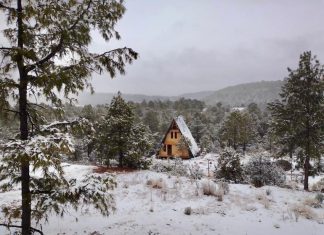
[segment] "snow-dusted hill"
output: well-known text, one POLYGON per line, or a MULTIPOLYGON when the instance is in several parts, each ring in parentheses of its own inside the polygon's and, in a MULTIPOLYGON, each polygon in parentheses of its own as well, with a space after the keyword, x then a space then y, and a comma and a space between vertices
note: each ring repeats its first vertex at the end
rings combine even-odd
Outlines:
MULTIPOLYGON (((315 193, 306 192, 298 190, 266 186, 261 188, 255 188, 249 185, 231 184, 229 193, 223 197, 223 201, 218 201, 216 197, 203 195, 201 189, 197 195, 195 182, 186 177, 178 177, 150 171, 136 171, 129 173, 120 173, 116 175, 118 184, 115 193, 117 210, 108 217, 103 217, 97 212, 91 209, 84 208, 76 212, 71 209, 71 213, 62 218, 51 215, 48 223, 42 223, 43 233, 48 235, 65 234, 137 234, 141 235, 146 234, 220 234, 224 235, 239 234, 257 235, 290 234, 307 234, 320 235, 324 234, 324 208, 312 208, 307 205, 307 200, 315 197, 315 193), (191 207, 192 211, 191 215, 184 214, 185 207, 191 207), (156 187, 152 187, 152 182, 157 182, 156 187)), ((69 177, 81 178, 93 170, 94 166, 68 165, 64 168, 69 177)), ((206 156, 187 161, 186 164, 199 164, 206 172, 208 164, 207 158, 212 162, 217 158, 211 154, 206 156)), ((6 193, 0 193, 0 201, 2 205, 19 199, 19 190, 6 193)), ((0 234, 10 234, 6 229, 0 228, 0 234)), ((207 177, 198 182, 201 188, 202 183, 208 181, 207 177)))

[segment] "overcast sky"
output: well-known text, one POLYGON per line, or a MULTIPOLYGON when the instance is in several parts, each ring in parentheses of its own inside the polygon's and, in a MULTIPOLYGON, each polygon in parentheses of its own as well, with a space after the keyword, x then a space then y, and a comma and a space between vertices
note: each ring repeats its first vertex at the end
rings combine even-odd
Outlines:
POLYGON ((287 74, 287 67, 296 67, 300 53, 306 50, 311 50, 324 63, 324 0, 128 0, 126 3, 127 11, 117 28, 122 36, 122 40, 117 44, 106 44, 94 35, 92 48, 100 50, 116 46, 129 46, 140 53, 140 58, 132 65, 127 67, 127 74, 113 80, 103 77, 94 79, 93 83, 97 92, 115 92, 119 90, 125 93, 139 93, 153 95, 176 95, 182 93, 206 90, 214 90, 236 84, 264 80, 276 80, 283 79, 287 74))
MULTIPOLYGON (((227 86, 254 81, 283 79, 287 74, 287 67, 296 68, 300 54, 306 50, 311 50, 320 60, 324 65, 324 0, 126 0, 127 11, 116 27, 122 37, 120 41, 107 43, 100 38, 98 34, 93 33, 92 51, 101 52, 118 47, 130 47, 139 52, 140 58, 126 68, 126 75, 117 77, 113 80, 106 74, 100 76, 93 74, 93 84, 96 92, 117 92, 153 95, 176 95, 185 93, 219 89, 227 86)), ((0 21, 0 26, 5 22, 0 21)), ((2 34, 0 40, 3 41, 2 34)))

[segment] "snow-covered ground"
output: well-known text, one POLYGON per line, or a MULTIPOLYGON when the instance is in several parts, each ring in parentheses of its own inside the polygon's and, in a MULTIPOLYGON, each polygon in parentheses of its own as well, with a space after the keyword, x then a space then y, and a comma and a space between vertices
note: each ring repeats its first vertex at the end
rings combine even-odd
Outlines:
MULTIPOLYGON (((108 217, 104 217, 94 210, 84 208, 77 212, 71 210, 71 213, 62 218, 51 215, 48 223, 42 223, 44 234, 87 234, 141 234, 218 234, 225 235, 238 234, 249 235, 292 234, 296 235, 301 234, 324 235, 324 208, 312 208, 306 205, 305 200, 313 199, 316 193, 269 186, 255 188, 249 185, 231 184, 229 193, 223 197, 223 201, 218 201, 216 197, 203 195, 201 189, 197 195, 195 182, 186 177, 178 177, 146 170, 124 173, 120 173, 116 175, 118 185, 114 192, 116 200, 116 211, 108 217), (158 182, 162 188, 154 188, 146 183, 149 181, 158 182), (192 211, 191 215, 184 214, 185 207, 191 207, 192 211), (305 210, 304 214, 309 215, 309 220, 300 213, 295 212, 305 210)), ((80 178, 93 171, 94 166, 66 165, 65 169, 68 177, 80 178)), ((217 156, 211 154, 187 161, 186 164, 199 164, 207 176, 208 163, 211 162, 210 166, 211 172, 217 156)), ((0 193, 0 201, 2 205, 19 199, 19 191, 13 191, 6 193, 0 193)), ((0 228, 0 234, 11 234, 6 230, 0 228)), ((209 181, 207 177, 199 182, 200 188, 203 181, 209 181)))

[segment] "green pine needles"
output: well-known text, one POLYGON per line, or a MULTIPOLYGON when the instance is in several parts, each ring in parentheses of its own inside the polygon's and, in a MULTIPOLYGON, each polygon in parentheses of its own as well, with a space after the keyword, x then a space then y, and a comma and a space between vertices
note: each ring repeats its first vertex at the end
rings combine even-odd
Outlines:
MULTIPOLYGON (((120 36, 115 27, 117 23, 122 17, 126 10, 122 0, 85 0, 81 1, 71 0, 58 1, 46 0, 41 1, 3 0, 0 4, 1 19, 8 25, 3 31, 6 39, 0 47, 0 113, 11 112, 16 114, 19 118, 19 136, 15 143, 21 146, 27 146, 35 140, 38 130, 33 128, 39 126, 39 115, 35 114, 32 107, 36 105, 29 100, 31 96, 37 98, 42 97, 56 106, 62 105, 62 99, 57 95, 59 91, 66 98, 87 88, 93 90, 90 81, 92 72, 102 73, 106 72, 109 77, 115 77, 117 73, 124 74, 126 65, 138 58, 137 52, 127 47, 112 49, 107 46, 101 52, 91 51, 90 46, 92 39, 91 31, 95 30, 107 43, 113 39, 119 40, 120 36), (10 98, 17 102, 17 109, 12 109, 9 104, 10 98)), ((34 167, 42 169, 47 164, 56 164, 50 159, 55 159, 55 155, 49 153, 48 158, 43 158, 41 164, 37 165, 32 155, 27 152, 23 154, 17 150, 16 160, 11 167, 18 171, 21 188, 21 221, 22 235, 29 235, 32 231, 31 227, 32 213, 31 205, 34 198, 32 193, 34 182, 30 172, 34 167)), ((55 188, 60 188, 62 181, 55 176, 50 174, 47 179, 60 181, 59 185, 51 184, 55 188)), ((55 148, 60 147, 52 144, 52 138, 44 137, 49 145, 55 148)), ((63 202, 59 196, 52 199, 63 202)))
POLYGON ((281 99, 269 104, 269 108, 273 117, 272 124, 273 129, 278 138, 278 142, 285 146, 284 150, 292 152, 297 148, 303 149, 304 181, 304 189, 308 191, 308 178, 310 171, 310 159, 319 159, 323 151, 323 143, 324 133, 323 129, 324 123, 324 68, 311 52, 304 52, 300 57, 298 69, 294 70, 288 69, 289 75, 286 79, 280 95, 281 99))

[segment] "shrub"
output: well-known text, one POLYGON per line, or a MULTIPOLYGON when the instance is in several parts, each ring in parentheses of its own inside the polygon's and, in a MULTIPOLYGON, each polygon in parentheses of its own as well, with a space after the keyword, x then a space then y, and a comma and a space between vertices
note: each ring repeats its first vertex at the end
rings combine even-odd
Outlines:
POLYGON ((321 205, 323 203, 324 199, 324 195, 320 193, 317 193, 315 197, 315 201, 316 199, 321 205))
POLYGON ((283 170, 269 160, 264 157, 260 156, 255 156, 257 157, 254 157, 249 161, 245 167, 245 173, 247 177, 247 180, 251 183, 256 187, 261 187, 265 185, 273 185, 282 186, 285 181, 285 174, 283 170))
POLYGON ((214 184, 215 183, 208 180, 206 180, 202 182, 202 190, 204 195, 211 196, 209 195, 213 196, 216 196, 216 185, 214 184))
POLYGON ((151 170, 156 172, 160 172, 169 173, 172 175, 177 176, 187 176, 188 174, 188 168, 185 164, 184 166, 182 159, 178 158, 174 159, 176 160, 167 160, 158 161, 155 163, 151 165, 151 170))
POLYGON ((159 179, 149 179, 146 184, 149 186, 151 186, 153 188, 162 189, 166 187, 166 185, 163 179, 161 178, 159 179))
POLYGON ((232 181, 236 183, 244 181, 243 180, 243 170, 240 163, 240 157, 241 155, 231 148, 226 148, 222 150, 218 159, 218 166, 216 170, 215 171, 215 177, 218 179, 222 179, 228 181, 232 181))
POLYGON ((215 192, 215 195, 214 195, 217 199, 217 201, 223 201, 224 191, 219 189, 215 192))
POLYGON ((201 180, 199 179, 203 178, 203 171, 197 163, 196 162, 193 166, 189 167, 189 177, 194 180, 201 180))
POLYGON ((256 198, 264 207, 264 208, 269 209, 270 207, 270 202, 268 198, 263 194, 258 194, 257 193, 256 198))
POLYGON ((308 198, 304 200, 304 204, 310 207, 317 208, 321 208, 321 203, 320 201, 316 199, 316 197, 314 198, 308 198))
POLYGON ((297 222, 300 215, 301 216, 307 219, 316 219, 317 217, 316 213, 314 213, 312 209, 309 207, 305 205, 296 205, 291 208, 291 210, 294 212, 295 216, 297 222))
POLYGON ((218 188, 219 190, 224 192, 225 195, 229 193, 229 184, 227 182, 221 181, 219 182, 218 183, 218 188))
POLYGON ((321 178, 319 181, 312 185, 311 189, 313 190, 311 191, 315 191, 324 192, 324 178, 321 178))
POLYGON ((191 207, 186 207, 184 211, 184 214, 187 215, 191 215, 192 211, 191 207))
POLYGON ((171 171, 171 165, 166 161, 157 161, 153 163, 150 168, 152 171, 159 172, 167 172, 171 171))
POLYGON ((281 159, 282 160, 277 160, 276 163, 276 165, 285 171, 288 171, 292 169, 292 165, 289 161, 281 159))
POLYGON ((124 164, 129 167, 131 168, 138 169, 146 170, 149 169, 152 163, 152 160, 149 158, 140 157, 142 158, 130 157, 129 157, 124 159, 124 164))

